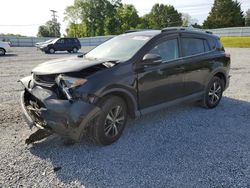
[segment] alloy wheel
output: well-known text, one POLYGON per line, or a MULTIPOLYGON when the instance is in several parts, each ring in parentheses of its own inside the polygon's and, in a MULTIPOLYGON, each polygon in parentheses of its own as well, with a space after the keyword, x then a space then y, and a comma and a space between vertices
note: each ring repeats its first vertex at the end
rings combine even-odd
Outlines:
POLYGON ((104 128, 105 136, 110 137, 114 137, 118 135, 122 128, 125 120, 124 110, 123 110, 122 106, 116 106, 112 108, 107 115, 105 122, 104 128))
POLYGON ((217 103, 220 99, 222 94, 222 87, 220 83, 216 81, 212 84, 212 85, 210 89, 208 94, 209 100, 210 103, 213 104, 217 103))

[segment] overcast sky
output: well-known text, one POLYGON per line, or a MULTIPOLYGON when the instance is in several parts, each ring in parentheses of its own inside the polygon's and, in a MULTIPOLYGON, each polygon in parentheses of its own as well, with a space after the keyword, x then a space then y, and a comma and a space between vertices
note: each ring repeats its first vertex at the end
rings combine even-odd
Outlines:
MULTIPOLYGON (((58 11, 59 20, 62 25, 61 33, 65 33, 65 29, 67 25, 63 20, 65 7, 73 4, 74 0, 1 0, 0 15, 0 33, 9 33, 20 34, 28 36, 36 36, 38 29, 39 25, 43 24, 51 18, 50 10, 53 9, 58 11)), ((141 16, 149 12, 154 3, 162 3, 172 5, 176 7, 179 12, 185 13, 189 13, 192 17, 197 19, 200 24, 202 23, 207 16, 210 10, 214 0, 122 0, 123 3, 132 4, 136 7, 140 16, 141 16)), ((247 11, 245 10, 250 9, 250 0, 238 0, 242 5, 242 10, 247 11)))

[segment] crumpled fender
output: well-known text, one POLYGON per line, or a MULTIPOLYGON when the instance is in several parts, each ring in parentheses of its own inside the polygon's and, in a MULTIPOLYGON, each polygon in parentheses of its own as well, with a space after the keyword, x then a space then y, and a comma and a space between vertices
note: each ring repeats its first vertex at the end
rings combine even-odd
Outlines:
POLYGON ((82 134, 92 119, 98 116, 101 111, 100 107, 86 102, 81 100, 76 100, 72 102, 66 100, 58 99, 55 93, 48 89, 42 88, 39 86, 34 87, 30 86, 30 81, 31 77, 26 77, 20 80, 26 89, 27 90, 23 92, 23 96, 21 100, 21 103, 23 107, 24 114, 29 120, 31 125, 37 125, 34 121, 27 110, 25 105, 24 98, 25 92, 29 93, 38 100, 42 102, 43 107, 39 110, 40 112, 40 116, 45 122, 48 127, 54 132, 64 136, 69 137, 78 142, 81 138, 82 134))
POLYGON ((48 124, 55 132, 69 137, 74 140, 79 141, 85 128, 87 127, 89 122, 94 118, 98 116, 101 111, 101 109, 95 105, 89 104, 83 101, 75 101, 72 103, 66 100, 49 99, 45 101, 44 100, 45 107, 46 105, 46 110, 41 112, 41 117, 46 120, 48 124))
POLYGON ((28 89, 29 89, 29 86, 32 79, 32 75, 30 76, 28 76, 23 78, 17 81, 20 82, 21 82, 24 87, 28 89))

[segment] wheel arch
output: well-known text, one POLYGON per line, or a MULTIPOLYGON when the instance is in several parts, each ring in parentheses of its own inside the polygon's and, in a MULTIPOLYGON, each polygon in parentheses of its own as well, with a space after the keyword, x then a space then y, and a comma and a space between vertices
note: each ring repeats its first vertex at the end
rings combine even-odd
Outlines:
POLYGON ((226 82, 226 77, 224 73, 222 72, 216 72, 218 73, 214 74, 214 78, 215 76, 220 78, 223 82, 224 84, 224 89, 226 85, 227 80, 226 82))
POLYGON ((4 50, 5 54, 6 52, 6 50, 2 47, 0 47, 0 49, 4 50))
POLYGON ((102 100, 104 97, 113 96, 117 96, 123 99, 126 104, 128 109, 128 113, 130 117, 135 118, 139 116, 140 114, 138 110, 138 106, 136 101, 137 101, 135 97, 128 91, 124 89, 120 88, 115 88, 117 89, 112 89, 103 93, 100 97, 102 100))
POLYGON ((217 70, 216 70, 210 74, 210 75, 207 80, 206 82, 206 86, 212 78, 216 76, 223 80, 224 84, 225 87, 227 82, 226 71, 223 69, 219 69, 217 70))

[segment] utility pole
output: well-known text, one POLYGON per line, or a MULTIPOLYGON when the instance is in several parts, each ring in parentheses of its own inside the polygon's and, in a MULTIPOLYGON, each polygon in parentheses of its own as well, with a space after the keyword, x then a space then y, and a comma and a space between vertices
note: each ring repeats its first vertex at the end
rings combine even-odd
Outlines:
POLYGON ((52 13, 52 20, 53 22, 57 22, 57 18, 55 18, 59 16, 56 15, 57 11, 55 10, 50 10, 52 13))
POLYGON ((55 26, 57 22, 57 17, 59 16, 56 15, 57 11, 55 10, 50 10, 52 13, 52 21, 54 25, 53 29, 54 27, 54 36, 56 36, 56 31, 55 26))

